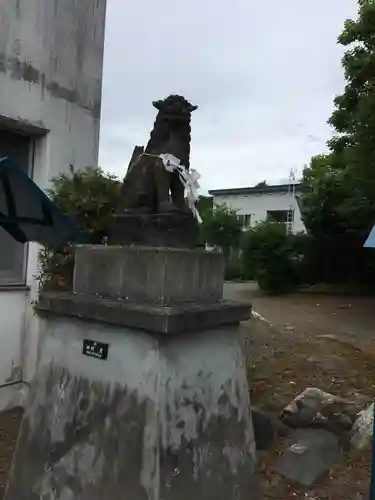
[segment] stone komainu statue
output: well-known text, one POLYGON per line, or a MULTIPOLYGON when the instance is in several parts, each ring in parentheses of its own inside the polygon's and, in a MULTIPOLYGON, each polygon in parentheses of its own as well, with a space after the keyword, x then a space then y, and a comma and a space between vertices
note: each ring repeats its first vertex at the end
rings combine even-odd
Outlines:
POLYGON ((175 212, 185 212, 189 210, 185 203, 184 194, 184 186, 176 172, 171 173, 166 170, 162 161, 157 155, 164 154, 170 154, 178 158, 183 166, 188 169, 190 164, 191 114, 197 107, 188 102, 183 96, 171 95, 165 99, 152 103, 158 112, 149 141, 145 149, 136 147, 122 187, 122 196, 121 207, 127 212, 133 212, 155 214, 159 214, 175 212))

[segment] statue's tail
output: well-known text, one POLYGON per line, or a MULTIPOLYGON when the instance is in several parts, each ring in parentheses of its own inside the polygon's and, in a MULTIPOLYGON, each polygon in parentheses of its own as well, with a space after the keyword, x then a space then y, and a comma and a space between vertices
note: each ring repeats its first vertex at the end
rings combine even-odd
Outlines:
POLYGON ((135 146, 129 163, 128 168, 121 187, 121 195, 120 193, 121 200, 124 200, 126 188, 127 186, 127 178, 129 175, 136 161, 144 151, 144 147, 142 146, 135 146))
POLYGON ((135 146, 129 163, 126 176, 130 172, 134 164, 136 159, 142 154, 144 153, 144 147, 142 146, 135 146))

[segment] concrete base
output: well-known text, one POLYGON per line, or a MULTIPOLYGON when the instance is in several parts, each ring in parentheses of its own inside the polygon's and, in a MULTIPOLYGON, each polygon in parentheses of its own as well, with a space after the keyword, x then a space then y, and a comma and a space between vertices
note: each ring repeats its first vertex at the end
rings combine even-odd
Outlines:
POLYGON ((47 333, 36 378, 32 384, 6 495, 6 500, 37 500, 41 499, 78 500, 259 500, 255 475, 255 448, 246 375, 236 327, 226 327, 170 337, 151 335, 136 330, 52 315, 47 319, 47 333), (84 338, 110 345, 107 360, 82 355, 84 338))
POLYGON ((141 305, 132 303, 127 303, 121 300, 117 301, 68 293, 42 293, 36 310, 42 315, 56 314, 90 320, 144 330, 155 333, 171 335, 182 332, 216 328, 225 325, 235 325, 242 321, 248 320, 251 314, 250 304, 227 301, 222 301, 209 304, 189 304, 170 307, 141 305))

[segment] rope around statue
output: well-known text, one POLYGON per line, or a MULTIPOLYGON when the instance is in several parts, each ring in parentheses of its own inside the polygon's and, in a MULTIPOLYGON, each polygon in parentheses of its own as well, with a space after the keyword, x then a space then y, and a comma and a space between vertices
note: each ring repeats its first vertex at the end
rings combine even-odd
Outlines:
POLYGON ((198 200, 198 191, 200 187, 198 180, 201 176, 195 169, 187 170, 180 162, 178 158, 171 154, 161 154, 141 153, 134 162, 135 165, 142 156, 148 156, 161 159, 164 167, 169 173, 177 173, 181 182, 184 186, 186 194, 186 198, 189 209, 192 211, 193 215, 200 224, 202 223, 202 219, 196 207, 196 204, 198 200))

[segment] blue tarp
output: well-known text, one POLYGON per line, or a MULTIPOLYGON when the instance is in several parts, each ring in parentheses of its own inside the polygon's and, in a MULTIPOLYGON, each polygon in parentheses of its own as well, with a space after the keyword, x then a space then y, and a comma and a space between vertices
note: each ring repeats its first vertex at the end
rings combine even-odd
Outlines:
POLYGON ((375 248, 375 225, 374 225, 364 245, 365 248, 375 248))
POLYGON ((38 187, 26 173, 8 158, 0 158, 0 224, 13 238, 22 243, 35 242, 57 248, 69 243, 86 243, 85 235, 78 231, 72 219, 68 216, 62 213, 49 197, 38 187))

